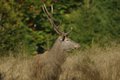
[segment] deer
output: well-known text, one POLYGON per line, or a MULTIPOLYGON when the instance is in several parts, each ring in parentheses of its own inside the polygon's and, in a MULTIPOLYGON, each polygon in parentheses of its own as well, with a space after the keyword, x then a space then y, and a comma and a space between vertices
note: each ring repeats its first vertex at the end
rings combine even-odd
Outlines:
POLYGON ((69 38, 68 37, 68 33, 69 35, 70 31, 65 33, 64 31, 61 31, 59 27, 61 26, 56 25, 52 15, 48 10, 45 4, 42 7, 43 10, 47 17, 47 18, 51 24, 55 32, 59 35, 55 42, 56 43, 54 43, 52 48, 46 52, 42 54, 38 54, 35 58, 33 62, 34 62, 33 65, 34 66, 33 69, 33 73, 32 75, 34 79, 31 80, 58 80, 59 78, 59 76, 61 72, 61 65, 65 62, 67 55, 67 54, 70 50, 77 49, 81 46, 80 45, 69 38))

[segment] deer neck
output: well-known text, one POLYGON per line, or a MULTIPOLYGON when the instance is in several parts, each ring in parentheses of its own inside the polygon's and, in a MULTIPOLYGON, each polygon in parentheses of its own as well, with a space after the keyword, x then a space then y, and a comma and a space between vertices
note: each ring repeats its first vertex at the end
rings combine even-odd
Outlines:
POLYGON ((53 51, 58 54, 60 52, 64 52, 64 49, 63 51, 62 47, 60 43, 56 43, 56 45, 55 43, 51 49, 51 51, 53 51))
POLYGON ((63 49, 62 42, 60 40, 61 37, 58 37, 58 38, 55 42, 53 46, 50 51, 54 52, 55 54, 64 53, 66 51, 63 49))
POLYGON ((64 49, 61 47, 63 47, 60 41, 58 40, 60 39, 57 39, 53 46, 50 50, 50 53, 48 54, 50 59, 50 57, 56 59, 56 61, 58 61, 61 65, 63 63, 66 58, 66 55, 64 49))

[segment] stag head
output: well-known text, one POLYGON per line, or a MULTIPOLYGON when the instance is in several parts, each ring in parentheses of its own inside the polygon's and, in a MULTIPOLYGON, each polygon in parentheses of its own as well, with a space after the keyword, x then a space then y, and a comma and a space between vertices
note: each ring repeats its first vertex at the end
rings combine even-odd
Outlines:
MULTIPOLYGON (((78 48, 81 46, 79 44, 73 41, 69 38, 67 37, 68 35, 72 30, 72 29, 68 32, 66 32, 60 31, 59 27, 61 26, 57 25, 56 26, 54 19, 52 15, 47 9, 45 3, 42 7, 43 10, 47 17, 53 28, 59 36, 54 45, 55 45, 56 48, 56 45, 60 44, 58 45, 61 46, 62 49, 66 51, 68 51, 72 49, 78 48)), ((52 9, 53 11, 53 6, 52 9)))

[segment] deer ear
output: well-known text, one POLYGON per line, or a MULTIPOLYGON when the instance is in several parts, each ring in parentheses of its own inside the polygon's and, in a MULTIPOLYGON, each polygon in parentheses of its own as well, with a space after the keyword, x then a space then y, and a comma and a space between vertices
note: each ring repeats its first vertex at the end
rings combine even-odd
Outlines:
POLYGON ((63 36, 62 39, 62 41, 64 41, 66 37, 67 36, 63 36))

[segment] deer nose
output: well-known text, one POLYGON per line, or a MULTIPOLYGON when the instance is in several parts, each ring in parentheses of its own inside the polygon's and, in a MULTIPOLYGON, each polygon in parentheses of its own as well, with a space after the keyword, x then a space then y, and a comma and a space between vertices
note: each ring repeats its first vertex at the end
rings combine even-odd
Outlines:
POLYGON ((81 45, 75 45, 75 49, 78 49, 80 46, 81 45))

